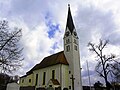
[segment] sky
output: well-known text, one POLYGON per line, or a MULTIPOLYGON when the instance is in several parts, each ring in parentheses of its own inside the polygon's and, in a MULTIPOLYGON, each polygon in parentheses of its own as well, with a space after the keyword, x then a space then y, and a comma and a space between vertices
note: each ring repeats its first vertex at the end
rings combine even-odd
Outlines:
POLYGON ((87 46, 88 42, 91 42, 98 43, 100 38, 105 40, 109 39, 110 41, 109 45, 107 46, 110 48, 105 51, 108 53, 113 53, 117 55, 118 57, 120 54, 120 5, 120 0, 0 0, 0 20, 6 20, 9 22, 9 26, 12 27, 17 27, 22 28, 22 33, 23 35, 20 42, 24 49, 23 54, 25 58, 23 62, 23 66, 18 70, 13 73, 21 76, 26 74, 25 73, 31 69, 34 65, 40 62, 43 58, 47 56, 63 50, 63 37, 65 30, 68 8, 68 4, 70 4, 72 16, 73 16, 73 20, 79 37, 80 51, 80 59, 82 70, 82 81, 83 85, 88 85, 88 81, 87 66, 86 60, 88 61, 90 73, 91 81, 92 86, 97 80, 99 80, 103 81, 103 79, 98 77, 94 70, 95 66, 95 62, 96 64, 97 62, 95 59, 95 55, 89 51, 87 46))

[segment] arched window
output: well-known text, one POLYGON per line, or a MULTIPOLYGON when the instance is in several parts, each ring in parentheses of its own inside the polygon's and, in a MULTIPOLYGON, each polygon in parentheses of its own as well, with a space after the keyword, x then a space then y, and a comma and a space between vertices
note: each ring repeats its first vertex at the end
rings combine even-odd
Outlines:
POLYGON ((70 45, 67 45, 66 47, 66 51, 69 52, 70 50, 70 45))

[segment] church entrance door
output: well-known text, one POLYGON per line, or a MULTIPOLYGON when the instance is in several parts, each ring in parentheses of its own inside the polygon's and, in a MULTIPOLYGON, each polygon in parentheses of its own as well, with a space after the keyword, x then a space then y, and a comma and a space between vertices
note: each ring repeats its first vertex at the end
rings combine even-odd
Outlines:
POLYGON ((47 90, 54 90, 54 88, 52 87, 48 87, 47 90))

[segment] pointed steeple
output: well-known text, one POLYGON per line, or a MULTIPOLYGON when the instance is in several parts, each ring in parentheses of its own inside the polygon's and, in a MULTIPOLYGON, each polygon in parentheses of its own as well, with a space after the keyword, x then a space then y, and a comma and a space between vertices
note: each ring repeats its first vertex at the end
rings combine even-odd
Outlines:
POLYGON ((67 19, 66 30, 68 27, 69 31, 70 29, 71 35, 72 33, 75 28, 72 17, 70 8, 70 4, 68 4, 68 14, 67 19))

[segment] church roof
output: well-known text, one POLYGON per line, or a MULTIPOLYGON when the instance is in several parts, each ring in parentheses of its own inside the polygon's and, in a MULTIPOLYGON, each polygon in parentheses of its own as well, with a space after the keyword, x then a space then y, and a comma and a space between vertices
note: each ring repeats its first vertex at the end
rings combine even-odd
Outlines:
POLYGON ((57 79, 50 79, 54 85, 60 85, 60 84, 57 79))
POLYGON ((69 3, 68 6, 68 13, 67 20, 66 29, 67 27, 70 31, 72 33, 75 28, 72 17, 70 7, 69 3))
POLYGON ((31 74, 34 70, 36 70, 48 67, 54 65, 58 64, 62 64, 69 65, 64 54, 64 51, 59 52, 57 53, 44 58, 40 63, 34 66, 31 70, 27 72, 27 74, 31 74))

